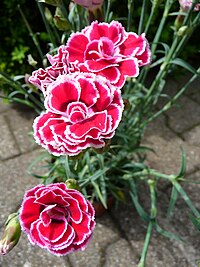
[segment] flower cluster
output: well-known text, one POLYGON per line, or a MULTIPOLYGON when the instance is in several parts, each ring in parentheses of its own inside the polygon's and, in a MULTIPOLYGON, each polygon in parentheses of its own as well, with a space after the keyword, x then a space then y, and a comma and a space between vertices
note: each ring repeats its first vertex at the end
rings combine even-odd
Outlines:
MULTIPOLYGON (((95 21, 80 32, 73 33, 66 44, 59 47, 56 55, 47 55, 50 65, 45 69, 40 68, 32 73, 28 81, 41 90, 44 96, 44 104, 45 110, 35 120, 33 125, 34 131, 34 137, 37 143, 43 147, 51 154, 58 156, 65 155, 74 156, 88 148, 102 148, 113 137, 122 117, 124 107, 121 90, 127 77, 136 77, 139 73, 139 67, 150 63, 150 49, 144 34, 127 33, 119 22, 114 21, 109 24, 95 21)), ((95 224, 94 217, 95 212, 89 201, 85 199, 81 193, 74 189, 70 189, 63 183, 45 185, 39 185, 26 192, 19 214, 19 219, 22 229, 28 236, 31 243, 43 248, 56 255, 65 255, 73 251, 84 249, 91 237, 95 224)))
POLYGON ((113 21, 109 24, 95 21, 89 26, 85 28, 80 32, 73 33, 66 44, 59 47, 57 54, 53 56, 47 55, 49 61, 51 65, 45 69, 40 68, 34 72, 28 80, 43 92, 45 99, 44 103, 46 110, 34 121, 34 135, 36 142, 45 148, 52 154, 58 156, 66 154, 72 156, 77 155, 83 150, 90 147, 97 148, 104 147, 107 141, 113 137, 121 119, 124 106, 120 90, 123 86, 127 77, 137 77, 139 73, 139 67, 149 64, 151 59, 149 45, 144 34, 138 35, 132 32, 128 33, 119 22, 113 21))

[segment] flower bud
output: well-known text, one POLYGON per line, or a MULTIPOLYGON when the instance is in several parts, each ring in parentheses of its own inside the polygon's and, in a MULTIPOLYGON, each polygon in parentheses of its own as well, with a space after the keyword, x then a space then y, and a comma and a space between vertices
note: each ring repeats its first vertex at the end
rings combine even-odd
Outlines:
POLYGON ((71 178, 67 180, 66 181, 65 183, 68 189, 75 189, 79 191, 80 191, 80 188, 77 180, 71 178))
POLYGON ((21 233, 21 229, 20 224, 18 219, 18 215, 17 213, 13 213, 9 215, 7 220, 5 224, 5 229, 2 237, 0 241, 0 255, 5 255, 18 243, 21 233))
POLYGON ((177 35, 182 37, 186 34, 188 30, 188 26, 184 26, 180 27, 177 33, 177 35))

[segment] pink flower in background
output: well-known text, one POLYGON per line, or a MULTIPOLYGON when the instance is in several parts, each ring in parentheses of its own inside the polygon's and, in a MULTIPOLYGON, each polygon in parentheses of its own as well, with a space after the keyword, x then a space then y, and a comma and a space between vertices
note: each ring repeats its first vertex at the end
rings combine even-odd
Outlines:
POLYGON ((33 127, 34 127, 34 135, 36 142, 48 150, 52 154, 57 156, 67 154, 71 156, 77 155, 83 150, 90 147, 100 148, 105 146, 105 141, 113 137, 121 119, 124 106, 122 100, 120 91, 113 86, 103 77, 87 73, 73 73, 75 74, 62 75, 58 77, 56 81, 51 83, 48 87, 45 102, 45 108, 48 110, 35 119, 33 127))
POLYGON ((91 10, 93 10, 101 6, 103 2, 103 0, 74 0, 72 1, 79 5, 91 10))
POLYGON ((76 66, 76 62, 72 63, 71 64, 68 60, 68 53, 66 50, 66 46, 63 45, 58 48, 58 52, 56 55, 52 56, 49 54, 47 54, 47 57, 51 65, 44 70, 44 69, 40 68, 32 73, 32 74, 29 78, 29 82, 34 85, 43 92, 43 93, 46 97, 46 92, 48 85, 55 81, 58 76, 64 74, 72 73, 76 71, 79 71, 78 67, 76 66))
POLYGON ((114 85, 119 88, 120 88, 124 85, 126 77, 137 77, 139 74, 139 67, 150 63, 151 55, 148 42, 145 37, 144 33, 139 36, 134 32, 127 33, 120 23, 116 21, 112 21, 110 24, 106 23, 99 23, 96 21, 89 26, 82 30, 81 32, 73 33, 66 44, 70 62, 79 62, 80 70, 84 72, 91 72, 105 77, 114 85))
POLYGON ((40 247, 46 249, 50 252, 59 256, 65 255, 73 251, 82 250, 85 248, 90 239, 95 226, 95 212, 90 202, 84 198, 84 196, 78 191, 74 189, 68 189, 64 183, 58 183, 54 184, 50 184, 46 186, 42 185, 39 185, 27 191, 24 197, 21 208, 19 218, 22 229, 28 236, 31 243, 40 247))
MULTIPOLYGON (((190 9, 192 5, 192 2, 194 1, 190 0, 179 0, 180 5, 182 9, 186 11, 190 9)), ((194 11, 199 11, 200 9, 200 3, 198 4, 196 4, 194 8, 194 11)))

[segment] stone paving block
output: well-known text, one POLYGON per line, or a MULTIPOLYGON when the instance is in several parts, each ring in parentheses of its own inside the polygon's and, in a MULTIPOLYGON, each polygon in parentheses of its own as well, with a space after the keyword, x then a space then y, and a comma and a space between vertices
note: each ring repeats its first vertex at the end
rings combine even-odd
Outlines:
MULTIPOLYGON (((1 97, 0 100, 0 113, 2 113, 10 109, 10 104, 9 103, 5 103, 3 99, 1 97)), ((2 95, 2 92, 1 93, 2 95)))
POLYGON ((173 107, 168 111, 166 113, 169 118, 169 126, 177 133, 182 133, 187 130, 192 128, 193 127, 198 124, 200 124, 200 105, 195 102, 186 96, 182 96, 177 102, 176 106, 173 107))
POLYGON ((0 115, 0 123, 1 127, 0 129, 1 133, 0 144, 0 159, 3 160, 16 156, 20 154, 20 151, 15 139, 12 133, 4 116, 2 115, 0 115))
POLYGON ((90 242, 85 250, 81 252, 77 252, 69 255, 70 262, 72 263, 73 267, 101 267, 105 260, 106 249, 109 244, 114 243, 114 241, 119 239, 119 234, 115 226, 112 221, 108 215, 109 214, 106 214, 101 217, 97 219, 97 224, 95 228, 93 236, 90 242))
POLYGON ((165 120, 164 116, 161 116, 148 126, 143 139, 142 144, 154 149, 155 153, 150 152, 147 154, 147 158, 148 166, 157 170, 163 172, 167 174, 177 174, 180 168, 181 164, 181 146, 186 153, 187 167, 187 173, 193 172, 199 168, 200 156, 200 150, 199 135, 200 127, 195 127, 192 131, 186 132, 183 136, 185 140, 184 141, 171 131, 165 124, 165 120))
POLYGON ((200 78, 197 78, 189 87, 186 91, 185 94, 188 96, 192 99, 200 104, 200 78))
POLYGON ((147 162, 149 167, 157 170, 158 171, 163 172, 167 174, 176 174, 179 170, 181 163, 181 145, 184 145, 183 141, 172 132, 165 126, 165 122, 164 117, 160 117, 160 118, 149 125, 142 141, 142 145, 147 146, 153 149, 155 153, 151 152, 147 152, 147 162))
POLYGON ((106 261, 103 267, 118 267, 133 266, 137 266, 138 259, 138 255, 137 255, 133 252, 135 251, 131 249, 130 245, 125 239, 121 238, 119 240, 111 244, 107 247, 105 258, 106 258, 106 261))
POLYGON ((179 90, 180 86, 177 81, 177 80, 173 78, 175 77, 171 77, 167 79, 162 93, 156 104, 156 108, 159 109, 163 107, 172 97, 174 97, 179 90))
POLYGON ((0 163, 0 225, 6 219, 8 214, 16 210, 20 204, 26 190, 40 183, 42 181, 35 178, 27 173, 28 168, 31 163, 38 155, 38 151, 33 151, 33 152, 16 157, 0 163))
POLYGON ((200 145, 200 138, 199 140, 200 132, 200 125, 199 125, 195 127, 189 131, 184 133, 183 136, 183 137, 185 141, 186 142, 191 145, 198 146, 200 145))
POLYGON ((17 108, 13 108, 6 112, 6 117, 9 123, 11 128, 19 147, 21 152, 23 153, 27 151, 33 150, 33 149, 38 147, 38 146, 35 142, 33 136, 33 130, 32 125, 34 120, 37 115, 34 111, 23 106, 19 106, 21 107, 21 109, 17 108))
MULTIPOLYGON (((181 206, 177 209, 179 209, 179 215, 172 220, 166 220, 166 213, 164 212, 160 214, 160 209, 162 209, 166 206, 165 201, 168 199, 163 198, 162 202, 159 200, 160 207, 157 221, 163 229, 175 234, 182 236, 186 240, 186 244, 180 241, 175 241, 163 236, 159 234, 154 231, 153 235, 151 239, 149 248, 147 256, 147 263, 144 267, 163 267, 161 266, 170 267, 195 267, 199 257, 198 253, 199 249, 199 240, 197 243, 197 239, 200 240, 196 231, 195 235, 191 235, 189 232, 190 223, 188 218, 184 218, 180 215, 185 212, 186 205, 181 206), (184 232, 179 230, 179 224, 182 219, 182 230, 184 229, 184 232), (194 245, 196 241, 198 248, 194 245)), ((142 251, 144 243, 147 228, 147 224, 139 217, 133 205, 129 204, 128 205, 120 204, 117 210, 112 211, 114 218, 117 214, 118 221, 126 237, 132 245, 132 249, 136 255, 140 255, 142 251)), ((148 193, 144 192, 143 196, 144 200, 147 194, 148 193)), ((141 202, 144 206, 146 209, 146 203, 141 202)), ((161 194, 164 195, 163 191, 161 194)), ((139 262, 139 256, 138 259, 139 262)))

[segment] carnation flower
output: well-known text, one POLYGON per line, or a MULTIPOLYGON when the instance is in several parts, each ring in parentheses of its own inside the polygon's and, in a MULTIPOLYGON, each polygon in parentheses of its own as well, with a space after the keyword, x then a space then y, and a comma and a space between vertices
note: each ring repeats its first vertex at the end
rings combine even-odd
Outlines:
POLYGON ((118 126, 122 116, 122 112, 124 107, 120 91, 113 86, 103 77, 87 73, 73 73, 75 74, 61 75, 53 82, 48 87, 45 102, 45 108, 48 110, 35 119, 33 127, 34 127, 34 135, 36 142, 48 150, 52 154, 57 156, 67 154, 71 156, 77 155, 83 150, 89 147, 98 148, 104 147, 106 141, 114 136, 115 130, 118 126))
POLYGON ((113 84, 120 89, 124 85, 126 77, 137 77, 139 74, 139 67, 145 65, 149 64, 151 59, 149 45, 144 33, 138 36, 137 34, 132 32, 128 33, 125 30, 119 22, 113 20, 110 24, 106 23, 99 23, 96 21, 89 26, 82 30, 81 32, 73 33, 66 44, 70 62, 79 62, 78 67, 79 65, 81 71, 86 72, 91 72, 105 77, 113 84))
POLYGON ((93 10, 101 6, 103 2, 103 0, 73 0, 76 4, 80 5, 86 8, 86 9, 93 10))
POLYGON ((49 84, 56 80, 59 75, 71 73, 78 71, 79 69, 76 65, 76 61, 72 63, 69 62, 68 57, 68 51, 66 50, 66 46, 63 45, 58 48, 58 52, 57 54, 53 56, 47 53, 47 57, 51 65, 45 69, 40 68, 32 73, 32 74, 29 78, 29 82, 34 85, 43 92, 44 96, 46 96, 46 91, 49 84))
MULTIPOLYGON (((192 5, 193 1, 191 0, 179 0, 180 5, 182 9, 186 11, 190 9, 192 5)), ((196 4, 194 8, 194 11, 199 11, 200 7, 200 3, 198 4, 196 4)))
POLYGON ((89 201, 85 199, 83 195, 78 191, 74 189, 68 189, 64 183, 57 183, 55 184, 50 184, 46 186, 43 185, 39 185, 27 191, 24 197, 20 211, 19 219, 22 229, 28 236, 31 243, 40 247, 46 249, 50 252, 59 256, 65 255, 73 251, 82 250, 86 247, 90 239, 95 226, 95 214, 94 209, 89 201))

